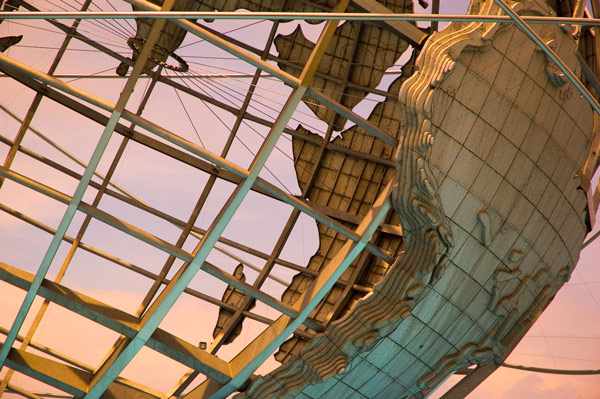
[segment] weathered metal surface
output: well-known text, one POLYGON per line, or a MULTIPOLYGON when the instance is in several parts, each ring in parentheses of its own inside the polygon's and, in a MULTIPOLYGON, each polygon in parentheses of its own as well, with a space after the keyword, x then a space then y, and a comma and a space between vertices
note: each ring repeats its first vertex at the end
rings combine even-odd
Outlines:
MULTIPOLYGON (((137 317, 61 285, 48 280, 43 280, 40 290, 40 296, 53 302, 60 306, 73 311, 127 337, 133 337, 140 328, 140 324, 137 317)), ((148 345, 163 354, 202 371, 216 380, 224 382, 231 378, 231 372, 228 363, 165 331, 157 329, 150 338, 148 345)), ((34 279, 34 275, 0 262, 0 274, 2 280, 22 289, 29 289, 34 279)), ((16 348, 11 348, 9 354, 13 352, 16 348)))
MULTIPOLYGON (((229 284, 223 294, 222 301, 230 305, 236 309, 240 307, 244 300, 248 298, 246 294, 230 285, 229 284)), ((220 306, 217 322, 213 332, 213 338, 218 338, 226 324, 235 313, 230 310, 220 306)), ((231 343, 240 335, 242 328, 242 319, 235 327, 231 334, 223 342, 224 345, 231 343)), ((232 275, 242 281, 245 281, 245 276, 243 272, 243 265, 239 264, 232 275)), ((252 303, 248 310, 252 309, 254 307, 254 303, 252 303)))
MULTIPOLYGON (((375 88, 379 83, 386 69, 392 66, 407 48, 409 44, 390 29, 366 22, 353 21, 345 23, 338 27, 331 45, 327 48, 323 62, 319 63, 318 72, 326 77, 316 76, 311 86, 314 90, 321 91, 332 98, 341 97, 340 103, 350 109, 360 102, 367 94, 364 90, 348 87, 348 83, 361 87, 375 88), (350 68, 349 80, 345 83, 339 80, 347 74, 350 68), (354 46, 358 47, 357 51, 353 50, 354 46)), ((177 0, 174 10, 199 11, 233 11, 239 9, 254 11, 276 11, 297 12, 330 11, 338 1, 331 0, 327 2, 314 1, 266 1, 188 0, 177 0)), ((315 44, 305 38, 299 26, 296 31, 289 35, 278 35, 275 41, 280 59, 304 66, 315 44)), ((165 27, 157 48, 152 52, 152 59, 146 64, 146 68, 151 69, 159 62, 166 62, 169 53, 175 52, 184 39, 186 31, 169 22, 165 27)), ((343 129, 346 119, 333 110, 305 97, 305 101, 318 117, 326 121, 335 117, 335 127, 338 131, 343 129)), ((412 12, 412 0, 389 0, 378 2, 373 2, 373 6, 385 7, 386 10, 396 13, 412 12)), ((151 21, 137 18, 137 38, 144 39, 147 35, 151 21)), ((300 73, 300 69, 294 67, 284 62, 280 66, 283 70, 292 74, 300 73)), ((125 74, 128 65, 122 62, 118 70, 118 74, 125 74)), ((368 2, 361 2, 361 6, 369 5, 368 2)), ((154 4, 160 4, 160 0, 154 0, 154 4)), ((133 60, 137 54, 134 50, 133 60)), ((351 6, 348 11, 354 11, 351 6)))
MULTIPOLYGON (((149 70, 153 69, 157 64, 166 65, 177 70, 187 71, 187 64, 183 63, 172 65, 167 63, 168 58, 177 50, 185 38, 187 32, 176 25, 172 23, 166 23, 162 29, 160 37, 154 45, 148 60, 144 67, 149 70)), ((141 48, 144 44, 150 32, 153 21, 150 19, 139 18, 135 20, 137 29, 135 37, 131 38, 128 42, 129 46, 132 47, 132 59, 135 63, 139 55, 141 48)), ((199 11, 200 5, 196 0, 176 0, 172 9, 174 11, 199 11)), ((117 74, 122 76, 126 75, 129 68, 128 64, 122 62, 116 70, 117 74)), ((155 4, 163 6, 164 0, 151 0, 155 4)), ((133 7, 133 11, 140 11, 138 7, 133 7)))
MULTIPOLYGON (((384 72, 395 63, 408 47, 408 43, 400 38, 392 32, 377 25, 353 21, 348 21, 337 28, 334 39, 328 49, 323 61, 319 66, 319 71, 328 78, 317 76, 312 84, 312 88, 333 98, 339 98, 339 102, 350 109, 363 100, 367 93, 362 90, 347 87, 349 82, 358 86, 375 88, 380 82, 384 72), (349 79, 344 82, 346 74, 349 79)), ((314 44, 304 37, 302 30, 299 26, 291 35, 278 35, 274 41, 280 58, 302 65, 304 64, 314 44)), ((331 109, 317 102, 306 101, 307 104, 319 118, 327 122, 333 118, 335 131, 343 130, 346 119, 331 109)), ((387 2, 386 6, 396 13, 412 12, 412 1, 400 1, 387 2)), ((296 70, 285 63, 280 63, 280 67, 285 71, 293 74, 296 70)))
MULTIPOLYGON (((319 219, 320 246, 303 273, 295 277, 283 298, 295 310, 285 314, 226 366, 217 362, 219 372, 203 370, 210 378, 188 397, 223 396, 236 389, 245 389, 246 378, 307 316, 314 330, 333 322, 326 333, 318 335, 306 328, 283 344, 277 357, 286 364, 265 378, 256 380, 246 394, 250 397, 423 397, 451 372, 475 363, 481 365, 462 386, 465 393, 492 372, 572 272, 586 227, 583 195, 575 190, 580 182, 589 194, 592 214, 600 199, 589 188, 589 177, 597 167, 598 135, 592 136, 591 112, 558 68, 516 28, 488 23, 456 23, 430 39, 419 61, 419 70, 401 89, 401 103, 393 98, 406 76, 391 85, 386 101, 377 106, 368 119, 347 117, 359 123, 328 144, 332 131, 342 130, 348 111, 374 89, 386 68, 394 63, 407 46, 398 34, 373 23, 348 21, 335 30, 333 45, 322 47, 326 62, 308 62, 315 83, 305 91, 321 103, 306 102, 329 125, 325 140, 300 127, 295 131, 285 127, 278 129, 292 134, 296 172, 305 200, 286 195, 262 180, 242 187, 280 198, 319 219), (396 172, 398 178, 395 199, 397 213, 387 214, 389 186, 396 172), (401 140, 397 172, 389 166, 395 159, 396 138, 401 140), (384 207, 373 213, 376 196, 384 207), (581 169, 582 181, 572 178, 581 169), (338 276, 345 283, 333 285, 338 276), (379 223, 380 228, 366 244, 379 223), (342 222, 336 224, 326 214, 342 222)), ((296 78, 314 46, 300 31, 277 38, 280 70, 251 55, 249 49, 195 25, 179 21, 166 23, 172 30, 159 35, 165 42, 152 50, 152 60, 144 64, 145 72, 166 60, 190 30, 256 66, 272 72, 297 90, 294 102, 298 102, 310 79, 296 78)), ((152 124, 151 130, 202 157, 220 164, 224 169, 212 168, 209 163, 116 124, 116 131, 206 171, 240 185, 250 173, 184 141, 152 124)), ((579 75, 574 34, 590 67, 597 69, 597 39, 587 30, 538 26, 535 32, 579 75)), ((188 9, 329 11, 338 1, 207 1, 181 6, 188 9)), ((94 398, 106 387, 110 396, 112 376, 83 374, 85 382, 54 380, 51 361, 41 367, 13 361, 21 353, 14 348, 6 361, 81 396, 96 384, 94 398)), ((145 329, 136 346, 146 339, 151 348, 161 336, 168 355, 199 370, 217 361, 190 347, 191 357, 177 352, 180 342, 156 332, 148 338, 157 319, 145 319, 130 332, 133 337, 145 329)), ((537 15, 550 12, 543 1, 515 2, 515 11, 537 15)), ((500 14, 491 1, 474 1, 471 13, 500 14)), ((128 362, 124 345, 112 353, 112 374, 128 362)), ((377 8, 408 6, 408 1, 354 1, 377 8)), ((212 299, 226 310, 248 315, 231 303, 212 299)), ((239 293, 240 279, 227 275, 232 293, 239 293)), ((563 13, 582 15, 582 1, 578 2, 563 13)), ((138 22, 138 46, 146 36, 144 22, 138 22)), ((41 96, 54 92, 34 81, 41 96)), ((228 107, 240 119, 248 116, 246 111, 228 107)), ((77 104, 78 113, 92 114, 83 104, 77 104)), ((175 219, 148 206, 150 213, 175 219)), ((135 122, 145 121, 125 112, 125 117, 135 122)), ((77 313, 87 312, 87 303, 83 303, 77 313)), ((3 175, 18 176, 5 168, 3 175)), ((105 323, 119 322, 108 316, 105 323)), ((100 123, 112 125, 104 116, 100 123)), ((208 264, 217 275, 221 270, 208 264)))
POLYGON ((12 46, 20 42, 23 37, 24 36, 21 35, 17 36, 10 36, 0 37, 0 52, 4 52, 5 51, 12 46))
MULTIPOLYGON (((307 196, 311 203, 356 215, 359 220, 366 214, 380 190, 394 177, 395 168, 327 150, 320 161, 317 157, 319 146, 304 140, 294 138, 293 143, 296 173, 302 190, 313 177, 310 172, 320 162, 314 182, 307 196)), ((385 159, 393 160, 394 152, 392 147, 375 138, 360 127, 353 126, 333 140, 334 144, 385 159)), ((345 240, 325 224, 318 223, 320 243, 318 252, 308 262, 307 268, 318 272, 338 251, 345 240)), ((373 285, 385 274, 388 264, 364 254, 361 258, 354 262, 342 278, 346 280, 352 276, 359 262, 367 264, 355 282, 372 290, 373 285)), ((399 102, 389 98, 376 106, 368 119, 376 123, 386 131, 395 132, 399 131, 401 111, 399 102)), ((332 319, 332 311, 344 291, 344 287, 334 287, 313 315, 315 319, 325 323, 332 319)), ((293 280, 282 296, 282 300, 287 303, 293 303, 309 285, 313 278, 299 274, 293 280)), ((374 242, 389 253, 396 255, 400 253, 402 240, 398 235, 379 234, 374 242)), ((306 340, 299 337, 294 337, 285 343, 275 357, 283 362, 306 346, 306 340)), ((345 300, 343 308, 333 320, 346 313, 365 293, 353 290, 345 300)), ((404 78, 398 78, 390 87, 389 92, 397 93, 404 78)), ((395 214, 390 214, 386 220, 387 225, 399 224, 395 214)), ((297 131, 305 135, 314 135, 300 126, 297 131)))
MULTIPOLYGON (((402 87, 399 94, 403 107, 395 205, 403 228, 406 250, 375 287, 372 293, 358 302, 345 317, 332 323, 326 332, 312 339, 300 354, 252 385, 244 397, 268 398, 273 397, 422 397, 454 371, 473 364, 484 365, 501 358, 521 338, 571 273, 586 233, 586 200, 575 175, 587 158, 592 136, 592 109, 561 76, 559 71, 516 26, 474 23, 454 23, 428 40, 417 62, 418 70, 402 87)), ((534 28, 577 76, 580 72, 575 43, 567 29, 547 26, 534 28)), ((544 15, 553 13, 543 2, 516 2, 512 7, 519 13, 544 15)), ((469 13, 497 14, 501 12, 492 1, 473 1, 469 13)))

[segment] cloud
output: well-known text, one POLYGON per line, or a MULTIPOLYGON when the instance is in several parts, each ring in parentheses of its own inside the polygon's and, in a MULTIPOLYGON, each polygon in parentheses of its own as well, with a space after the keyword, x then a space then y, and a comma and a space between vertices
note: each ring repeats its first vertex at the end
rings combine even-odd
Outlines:
POLYGON ((487 379, 466 398, 471 399, 518 399, 522 398, 533 399, 600 399, 600 376, 573 376, 532 373, 504 368, 500 368, 487 379))
POLYGON ((548 378, 544 379, 535 374, 529 374, 515 383, 507 392, 505 397, 512 398, 525 397, 529 399, 562 399, 566 398, 575 399, 584 398, 570 381, 556 381, 556 378, 548 378))

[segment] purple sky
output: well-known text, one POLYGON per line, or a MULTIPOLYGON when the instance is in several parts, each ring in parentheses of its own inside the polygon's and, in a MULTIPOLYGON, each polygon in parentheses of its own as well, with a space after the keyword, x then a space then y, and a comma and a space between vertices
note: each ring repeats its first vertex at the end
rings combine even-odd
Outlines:
MULTIPOLYGON (((572 277, 508 359, 509 363, 552 368, 577 369, 600 369, 600 239, 584 250, 572 277)), ((155 207, 182 219, 187 218, 206 180, 205 176, 190 168, 150 152, 139 145, 130 144, 113 180, 155 207)), ((600 376, 559 376, 500 369, 470 395, 470 399, 519 398, 551 398, 588 399, 600 398, 600 376)), ((79 250, 62 284, 134 314, 150 284, 148 280, 79 250)), ((158 85, 143 116, 199 144, 193 128, 200 132, 204 146, 219 153, 234 118, 215 108, 214 113, 196 100, 181 93, 182 101, 191 112, 191 123, 170 87, 158 85)), ((33 340, 95 366, 101 362, 118 335, 52 304, 33 340)), ((86 163, 103 128, 44 99, 31 125, 86 163)), ((251 193, 224 235, 269 252, 291 208, 251 193), (255 234, 256 224, 264 225, 265 233, 255 234)), ((0 261, 34 273, 52 237, 0 211, 0 261)), ((64 36, 32 27, 54 30, 41 21, 5 22, 0 25, 0 36, 25 34, 21 44, 6 54, 45 72, 64 36)), ((189 296, 183 296, 160 327, 193 343, 210 340, 217 309, 189 296)), ((84 241, 157 273, 165 259, 163 253, 93 221, 84 241)), ((125 371, 124 376, 163 391, 169 390, 186 371, 186 367, 144 348, 125 371)), ((55 228, 66 207, 7 181, 0 192, 0 202, 55 228)), ((114 73, 115 61, 74 41, 56 72, 64 74, 114 73)), ((267 165, 272 172, 264 171, 260 176, 294 194, 299 194, 292 161, 282 153, 292 153, 289 139, 282 138, 267 165)), ((318 246, 315 221, 303 216, 282 254, 284 259, 304 265, 318 246)), ((100 207, 171 242, 176 242, 178 229, 105 197, 100 207)), ((223 68, 244 72, 249 68, 204 44, 190 45, 182 54, 193 57, 210 53, 211 59, 193 59, 192 70, 196 73, 223 72, 223 68)), ((70 195, 77 182, 19 154, 13 168, 70 195)), ((6 78, 0 77, 0 103, 23 118, 35 93, 6 78)), ((24 292, 0 281, 0 326, 9 328, 24 296, 24 292)), ((228 159, 244 167, 248 166, 261 141, 255 130, 244 128, 228 159)), ((123 79, 79 79, 71 83, 115 103, 124 83, 123 79)), ((264 108, 252 111, 273 115, 266 106, 280 107, 290 89, 275 81, 263 79, 258 92, 264 108)), ((205 229, 233 188, 230 184, 218 183, 197 223, 205 229)), ((29 132, 23 145, 81 172, 81 168, 29 132)), ((246 321, 244 331, 236 343, 219 352, 220 358, 229 359, 263 329, 263 324, 246 321)), ((225 96, 227 84, 242 92, 247 89, 248 79, 202 82, 201 90, 225 96)), ((100 25, 88 23, 81 26, 90 34, 126 52, 124 35, 104 33, 100 25)), ((220 298, 225 284, 207 275, 199 275, 190 286, 220 298)), ((233 36, 259 46, 263 45, 266 22, 234 32, 233 36)), ((17 373, 13 383, 34 391, 51 392, 55 390, 17 373)), ((19 125, 5 113, 0 111, 0 133, 13 139, 19 125)), ((295 116, 316 129, 324 130, 324 124, 312 116, 303 104, 295 116)), ((120 142, 120 137, 114 136, 98 170, 104 174, 120 142)), ((231 272, 237 262, 213 250, 209 260, 231 272)), ((147 82, 144 78, 139 82, 127 108, 133 110, 137 107, 147 82)), ((465 1, 443 2, 441 13, 463 12, 465 1)), ((69 248, 63 245, 48 275, 54 277, 69 248)), ((279 297, 284 287, 270 280, 264 287, 272 296, 279 297)), ((278 317, 275 311, 259 304, 255 311, 270 318, 278 317)), ((74 236, 84 217, 77 215, 67 234, 74 236)), ((273 273, 288 281, 294 273, 280 267, 273 273)), ((246 23, 215 22, 214 26, 229 28, 246 23)), ((271 360, 258 371, 264 374, 278 363, 271 360)), ((283 24, 283 33, 291 33, 297 24, 283 24)), ((26 323, 26 329, 40 304, 37 300, 26 323)), ((96 191, 89 189, 84 200, 90 203, 96 191)), ((1 144, 0 160, 7 156, 7 147, 1 144)), ((190 250, 196 243, 191 238, 183 248, 190 250)), ((264 136, 265 127, 251 126, 264 136)), ((263 261, 244 255, 261 267, 263 261)), ((246 271, 250 282, 257 273, 246 271)), ((197 41, 188 35, 185 45, 197 41)), ((365 101, 365 109, 374 106, 373 102, 365 101)), ((451 377, 446 386, 459 378, 451 377)), ((307 37, 316 31, 307 29, 307 37)))

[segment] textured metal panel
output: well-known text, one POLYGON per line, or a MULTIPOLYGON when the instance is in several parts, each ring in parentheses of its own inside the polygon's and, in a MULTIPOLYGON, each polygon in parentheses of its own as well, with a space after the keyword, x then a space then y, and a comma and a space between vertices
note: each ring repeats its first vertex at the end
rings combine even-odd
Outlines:
MULTIPOLYGON (((483 365, 502 358, 521 338, 571 274, 585 235, 585 197, 572 177, 585 161, 592 134, 592 109, 582 97, 567 94, 572 90, 557 67, 516 27, 474 23, 466 24, 454 23, 428 41, 417 61, 419 69, 400 89, 403 113, 402 140, 397 161, 398 181, 394 205, 402 223, 406 249, 373 290, 344 317, 331 324, 326 332, 310 341, 298 355, 252 386, 245 397, 323 397, 422 397, 454 371, 473 364, 483 365)), ((558 27, 537 27, 538 34, 555 45, 555 50, 572 70, 579 74, 574 40, 558 27)), ((542 2, 513 3, 519 13, 550 13, 542 2)), ((502 12, 492 1, 474 1, 470 12, 492 14, 502 12)))
MULTIPOLYGON (((314 183, 306 196, 312 203, 347 212, 362 218, 367 213, 380 190, 393 178, 396 169, 387 166, 328 150, 324 152, 322 160, 318 160, 319 146, 301 139, 293 139, 293 146, 296 172, 300 186, 303 190, 312 178, 311 172, 319 162, 314 183)), ((375 138, 360 127, 353 126, 333 140, 334 144, 385 159, 393 160, 393 148, 375 138)), ((308 262, 307 269, 318 271, 335 255, 345 240, 323 223, 317 223, 320 241, 318 252, 308 262)), ((368 119, 387 132, 398 132, 400 124, 400 105, 397 100, 389 98, 376 106, 368 119)), ((342 278, 348 281, 359 261, 367 264, 356 283, 369 289, 384 275, 388 265, 380 260, 366 255, 355 261, 342 278)), ((334 287, 313 316, 318 321, 329 322, 332 311, 343 291, 343 287, 334 287)), ((311 281, 311 277, 297 274, 281 299, 287 303, 293 303, 304 291, 311 281)), ((305 338, 293 337, 284 344, 276 356, 279 361, 287 361, 290 355, 296 355, 306 344, 305 338)), ((398 236, 378 234, 376 241, 380 247, 396 256, 401 250, 402 239, 398 236)), ((341 312, 337 312, 335 319, 345 314, 365 293, 353 290, 341 312)), ((406 78, 399 77, 389 88, 389 93, 398 93, 401 84, 406 78)), ((387 224, 394 225, 400 223, 394 214, 390 214, 386 220, 387 224)), ((313 135, 307 130, 300 126, 297 132, 307 135, 313 135)))
MULTIPOLYGON (((312 87, 337 100, 346 107, 351 109, 357 104, 364 99, 367 93, 363 90, 348 87, 348 83, 364 87, 375 88, 380 82, 384 72, 395 63, 408 47, 408 43, 390 31, 373 24, 352 21, 345 23, 338 27, 334 38, 318 70, 322 75, 316 77, 312 87)), ((299 26, 291 35, 277 35, 275 42, 280 58, 300 65, 304 64, 313 45, 303 34, 302 30, 299 26)), ((334 130, 338 131, 344 128, 346 119, 319 103, 307 101, 307 104, 319 118, 328 123, 334 117, 334 130)), ((395 12, 412 12, 412 1, 395 1, 385 5, 395 12)), ((294 75, 298 70, 285 63, 280 63, 280 68, 294 75)))

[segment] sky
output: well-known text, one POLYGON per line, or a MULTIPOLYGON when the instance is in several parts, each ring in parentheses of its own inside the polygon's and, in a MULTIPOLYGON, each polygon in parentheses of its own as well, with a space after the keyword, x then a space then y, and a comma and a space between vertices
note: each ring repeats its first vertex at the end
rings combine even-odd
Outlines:
MULTIPOLYGON (((597 260, 600 255, 600 239, 585 249, 572 277, 508 359, 510 363, 551 368, 600 369, 600 273, 597 260)), ((182 220, 187 218, 207 179, 206 175, 130 142, 113 180, 151 205, 182 220)), ((147 118, 214 152, 219 152, 234 121, 231 115, 180 93, 181 102, 170 87, 158 84, 143 114, 147 118)), ((109 304, 134 314, 152 282, 84 251, 78 250, 62 284, 109 304)), ((469 399, 498 398, 600 398, 600 376, 556 376, 501 368, 469 395, 469 399)), ((115 333, 55 305, 51 305, 33 340, 92 365, 99 365, 117 337, 115 333)), ((251 192, 223 235, 269 253, 291 211, 290 207, 251 192), (264 226, 258 235, 256 225, 264 226)), ((86 163, 103 127, 44 99, 31 125, 86 163)), ((52 237, 0 211, 0 261, 34 273, 52 237)), ((8 51, 8 55, 43 71, 47 70, 63 36, 41 21, 5 22, 0 25, 0 36, 24 34, 23 42, 8 51)), ((166 258, 165 254, 93 220, 83 241, 157 274, 166 258)), ((210 342, 217 308, 184 294, 160 327, 190 342, 210 342)), ((158 390, 168 391, 187 368, 144 347, 122 375, 158 390)), ((56 228, 66 207, 7 180, 0 192, 0 203, 56 228)), ((246 65, 188 35, 181 50, 195 73, 252 72, 246 65)), ((114 74, 115 61, 74 40, 58 68, 57 74, 114 74)), ((291 142, 283 136, 260 176, 294 195, 300 194, 291 158, 291 142)), ((177 240, 178 228, 105 196, 99 207, 172 243, 177 240)), ((302 216, 281 256, 289 261, 304 265, 317 248, 317 232, 313 219, 302 216)), ((73 193, 77 182, 19 153, 12 168, 66 193, 73 193)), ((227 159, 247 168, 268 130, 255 124, 243 127, 227 159)), ((251 111, 273 120, 275 113, 268 107, 280 107, 291 90, 272 79, 260 79, 256 108, 251 111)), ((21 117, 25 115, 35 93, 4 77, 0 77, 0 104, 21 117)), ((197 88, 239 106, 239 94, 248 88, 248 79, 223 78, 199 81, 197 88)), ((268 22, 217 22, 211 26, 233 31, 232 36, 258 47, 264 46, 268 22)), ((114 103, 124 85, 123 79, 86 79, 64 78, 73 84, 114 103)), ((9 328, 25 293, 0 281, 0 327, 9 328)), ((81 30, 127 54, 126 37, 131 28, 121 23, 122 33, 106 34, 106 26, 89 22, 82 24, 81 30)), ((197 225, 206 229, 234 187, 230 184, 219 182, 211 193, 197 225)), ((24 146, 81 172, 82 168, 29 132, 23 141, 24 146)), ((229 360, 263 329, 265 325, 246 319, 244 331, 235 343, 218 352, 220 357, 229 360)), ((219 298, 226 284, 201 272, 190 286, 219 298)), ((325 131, 325 125, 302 103, 294 118, 317 131, 325 131)), ((13 383, 39 393, 57 391, 16 372, 13 383)), ((0 133, 12 139, 18 130, 18 123, 5 113, 0 111, 0 133)), ((98 170, 105 174, 122 138, 114 135, 98 170)), ((208 260, 231 272, 238 262, 213 250, 208 260)), ((147 79, 140 79, 127 108, 135 111, 145 90, 147 79)), ((68 250, 68 245, 62 245, 48 276, 54 278, 68 250)), ((442 13, 461 13, 465 7, 463 2, 442 2, 442 13)), ((278 299, 285 287, 270 279, 263 288, 278 299)), ((259 303, 254 311, 269 318, 276 318, 278 313, 259 303)), ((78 213, 67 234, 75 237, 84 217, 78 213)), ((282 267, 275 267, 274 274, 289 282, 294 273, 282 267)), ((377 97, 368 97, 358 109, 366 114, 377 97)), ((278 364, 271 359, 257 371, 263 375, 278 364)), ((314 41, 317 36, 318 27, 304 28, 305 34, 314 41)), ((298 23, 288 23, 281 26, 280 33, 291 33, 298 23)), ((232 250, 261 267, 264 260, 232 250)), ((459 377, 451 377, 433 397, 437 397, 459 377)), ((22 334, 42 302, 36 300, 22 334)), ((83 199, 92 202, 96 190, 90 188, 83 199)), ((190 252, 197 241, 190 238, 183 247, 190 252)), ((0 160, 6 157, 8 147, 0 143, 0 160)), ((55 8, 56 3, 36 2, 42 7, 55 8)), ((252 281, 257 274, 246 269, 247 280, 252 281)))

